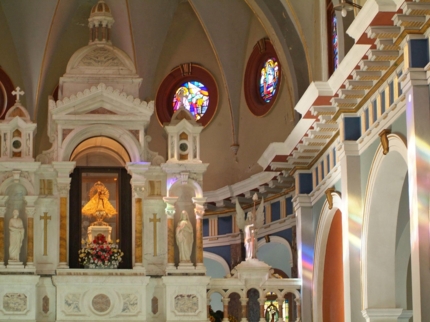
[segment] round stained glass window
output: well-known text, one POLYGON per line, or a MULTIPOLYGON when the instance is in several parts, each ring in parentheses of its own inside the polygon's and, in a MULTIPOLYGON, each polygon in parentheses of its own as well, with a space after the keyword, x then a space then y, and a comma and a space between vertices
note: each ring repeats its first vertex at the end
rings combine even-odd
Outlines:
POLYGON ((182 106, 186 109, 198 120, 206 113, 209 103, 209 94, 208 90, 205 85, 197 81, 188 81, 190 82, 183 83, 175 92, 173 99, 173 110, 174 112, 182 106))
POLYGON ((279 77, 279 68, 278 63, 275 58, 269 58, 264 64, 263 68, 261 69, 260 86, 260 94, 263 100, 268 103, 272 100, 276 93, 279 77))

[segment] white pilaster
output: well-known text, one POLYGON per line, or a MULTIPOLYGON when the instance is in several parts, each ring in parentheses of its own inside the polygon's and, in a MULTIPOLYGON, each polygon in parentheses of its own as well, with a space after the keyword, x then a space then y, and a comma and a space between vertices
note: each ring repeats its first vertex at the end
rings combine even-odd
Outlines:
POLYGON ((298 276, 302 279, 301 306, 301 311, 302 321, 312 321, 312 284, 313 272, 314 250, 314 242, 313 219, 311 199, 308 195, 300 194, 294 197, 293 201, 297 219, 296 223, 297 231, 298 259, 298 276))
POLYGON ((359 154, 358 143, 354 141, 344 141, 339 152, 339 159, 341 171, 341 191, 344 208, 342 210, 342 240, 344 264, 343 270, 344 292, 344 311, 345 321, 362 321, 361 306, 361 300, 360 293, 356 290, 361 290, 360 275, 361 237, 362 229, 361 225, 362 219, 362 204, 361 181, 360 158, 359 154))
POLYGON ((430 297, 430 290, 428 286, 430 282, 430 262, 429 251, 430 247, 429 230, 430 225, 429 212, 429 187, 426 182, 430 171, 430 160, 427 147, 430 141, 430 117, 429 86, 425 69, 419 68, 409 68, 402 79, 402 86, 406 101, 407 138, 408 146, 408 170, 409 192, 410 221, 411 237, 411 259, 412 293, 413 309, 414 321, 430 321, 430 307, 427 302, 430 297))

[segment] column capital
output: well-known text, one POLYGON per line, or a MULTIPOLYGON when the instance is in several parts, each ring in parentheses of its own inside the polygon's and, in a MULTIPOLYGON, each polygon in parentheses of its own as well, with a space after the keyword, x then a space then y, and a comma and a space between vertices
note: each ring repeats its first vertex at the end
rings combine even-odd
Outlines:
POLYGON ((199 197, 193 197, 192 200, 195 205, 195 209, 194 210, 196 217, 200 218, 200 220, 203 216, 205 212, 205 208, 204 206, 206 202, 207 198, 203 197, 197 198, 199 197))
POLYGON ((312 207, 311 197, 308 195, 303 194, 299 194, 295 196, 294 197, 292 200, 294 207, 294 208, 296 211, 301 208, 304 207, 312 207))
POLYGON ((134 195, 135 198, 143 198, 145 189, 144 185, 138 184, 132 184, 132 188, 134 195))
POLYGON ((145 173, 149 168, 151 163, 147 162, 135 162, 131 163, 131 162, 126 164, 126 168, 128 172, 131 176, 131 183, 134 187, 134 185, 139 186, 139 185, 144 186, 146 182, 145 173))
POLYGON ((178 199, 178 197, 163 197, 163 200, 166 204, 165 212, 168 217, 172 219, 176 211, 175 208, 175 204, 178 199))
POLYGON ((410 90, 413 86, 428 86, 429 82, 425 68, 415 67, 416 68, 411 67, 406 69, 405 69, 403 74, 400 79, 402 91, 405 93, 410 90))
POLYGON ((34 216, 36 209, 35 207, 26 207, 25 209, 26 215, 27 213, 28 218, 34 218, 34 216))
POLYGON ((68 197, 70 188, 70 178, 66 178, 68 179, 67 181, 65 177, 64 180, 64 182, 58 182, 58 178, 57 180, 57 184, 58 192, 60 196, 61 197, 68 197))
POLYGON ((345 141, 338 147, 337 152, 339 159, 340 160, 345 157, 348 156, 359 156, 359 146, 358 142, 354 141, 345 141))
POLYGON ((6 214, 6 209, 8 208, 1 206, 0 207, 0 218, 4 218, 5 212, 6 214))
POLYGON ((72 173, 76 165, 76 162, 62 161, 58 162, 52 162, 52 165, 55 170, 56 170, 58 178, 62 177, 63 178, 69 178, 70 173, 72 173))

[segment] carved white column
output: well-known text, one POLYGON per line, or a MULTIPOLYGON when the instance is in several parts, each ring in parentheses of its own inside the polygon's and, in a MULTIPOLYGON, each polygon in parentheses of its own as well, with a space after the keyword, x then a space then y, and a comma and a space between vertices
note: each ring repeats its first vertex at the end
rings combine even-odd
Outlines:
POLYGON ((69 238, 68 233, 69 216, 68 212, 69 206, 69 194, 71 178, 69 176, 75 167, 76 163, 74 162, 53 162, 52 164, 54 168, 57 172, 57 188, 59 196, 60 205, 59 214, 60 219, 59 224, 59 261, 58 268, 60 269, 69 268, 68 263, 68 242, 69 238))
POLYGON ((25 210, 27 215, 27 250, 26 263, 25 268, 28 269, 33 269, 35 268, 34 263, 34 215, 36 210, 35 207, 29 207, 27 206, 25 210))
POLYGON ((175 204, 178 199, 177 197, 164 197, 163 199, 166 204, 165 212, 167 217, 167 228, 168 248, 167 269, 175 269, 174 243, 175 239, 174 232, 174 216, 176 211, 175 208, 175 204))
POLYGON ((242 317, 240 322, 248 322, 247 315, 247 310, 248 298, 240 298, 242 310, 242 317))
POLYGON ((194 197, 196 198, 192 198, 194 205, 195 203, 195 208, 194 210, 196 218, 196 267, 204 269, 203 258, 203 226, 202 222, 203 220, 203 216, 205 212, 204 204, 205 204, 207 198, 200 198, 194 197))

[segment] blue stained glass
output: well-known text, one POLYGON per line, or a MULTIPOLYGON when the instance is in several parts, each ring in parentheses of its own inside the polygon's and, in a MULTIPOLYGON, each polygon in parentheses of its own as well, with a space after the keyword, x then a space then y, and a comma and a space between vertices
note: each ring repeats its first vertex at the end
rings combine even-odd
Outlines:
POLYGON ((209 93, 205 85, 197 81, 191 81, 184 83, 177 89, 173 98, 173 110, 174 112, 182 106, 186 109, 198 120, 206 113, 209 103, 209 93))
POLYGON ((332 40, 333 60, 333 70, 336 70, 339 64, 339 45, 337 27, 337 20, 335 12, 332 17, 332 40))
POLYGON ((269 58, 264 64, 261 70, 260 85, 260 94, 263 99, 267 103, 271 101, 274 96, 276 92, 279 79, 279 65, 275 58, 269 58))

